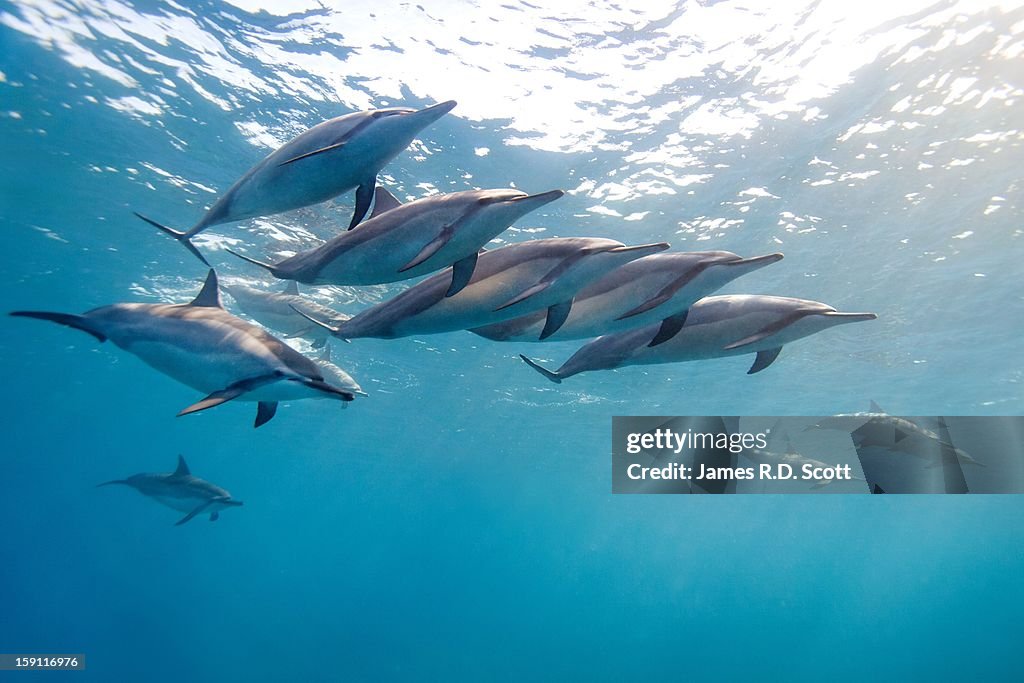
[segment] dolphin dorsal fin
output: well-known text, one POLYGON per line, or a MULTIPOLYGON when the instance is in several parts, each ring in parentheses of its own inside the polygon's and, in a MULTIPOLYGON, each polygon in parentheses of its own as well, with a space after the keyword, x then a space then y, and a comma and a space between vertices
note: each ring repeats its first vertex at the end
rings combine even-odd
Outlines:
POLYGON ((183 456, 179 454, 178 463, 176 470, 173 474, 176 476, 188 476, 191 474, 188 466, 183 456))
POLYGON ((283 294, 298 296, 299 292, 296 280, 289 280, 288 282, 282 291, 283 294))
POLYGON ((189 305, 194 306, 223 308, 223 306, 219 291, 217 275, 213 269, 210 269, 204 285, 199 293, 189 305))
POLYGON ((884 414, 885 411, 873 400, 870 400, 870 412, 880 414, 884 414))
POLYGON ((369 219, 375 218, 385 212, 402 205, 401 201, 383 187, 378 185, 375 190, 374 197, 374 207, 369 219))
POLYGON ((319 357, 319 360, 327 362, 331 362, 331 348, 329 343, 326 343, 319 357))

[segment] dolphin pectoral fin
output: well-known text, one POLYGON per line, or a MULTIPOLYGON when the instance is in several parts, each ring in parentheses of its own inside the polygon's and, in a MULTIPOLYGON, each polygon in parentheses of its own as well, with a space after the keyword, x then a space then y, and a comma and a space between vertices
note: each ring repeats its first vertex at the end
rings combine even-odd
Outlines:
POLYGON ((648 311, 667 302, 673 294, 664 292, 664 290, 655 296, 625 313, 615 318, 616 321, 623 320, 640 314, 648 311))
POLYGON ((399 274, 416 267, 421 264, 435 254, 450 240, 454 233, 454 224, 452 225, 446 225, 437 236, 421 249, 421 251, 410 261, 398 270, 399 274))
POLYGON ((214 522, 218 520, 219 518, 219 511, 215 511, 210 514, 209 519, 210 522, 214 522))
POLYGON ((208 273, 207 277, 202 288, 195 298, 189 304, 190 306, 219 308, 223 309, 223 304, 220 296, 216 272, 211 268, 208 273))
POLYGON ((257 428, 270 421, 275 416, 278 406, 278 402, 264 402, 262 401, 258 403, 257 413, 254 424, 254 428, 257 428))
POLYGON ((567 301, 550 306, 547 313, 545 325, 539 337, 540 340, 545 340, 560 329, 567 319, 570 313, 573 302, 572 297, 567 301))
POLYGON ((209 500, 202 503, 186 515, 175 524, 175 526, 180 526, 186 523, 205 510, 215 501, 209 500))
POLYGON ((540 282, 530 287, 500 306, 494 309, 494 311, 499 311, 519 303, 546 290, 551 284, 550 282, 540 282))
POLYGON ((359 185, 356 191, 355 204, 354 212, 348 229, 352 230, 361 222, 366 215, 372 202, 376 182, 376 178, 373 177, 359 185))
POLYGON ((664 319, 657 333, 648 344, 648 347, 654 347, 670 340, 680 332, 685 324, 689 311, 687 310, 664 319))
POLYGON ((134 215, 172 237, 184 246, 205 265, 209 267, 209 263, 197 248, 190 240, 192 233, 179 231, 168 227, 137 212, 133 212, 134 215))
POLYGON ((110 485, 128 485, 128 480, 112 480, 110 481, 104 482, 96 485, 96 487, 102 487, 110 485))
POLYGON ((723 350, 733 350, 759 342, 779 332, 803 317, 811 313, 804 311, 798 311, 764 327, 755 333, 747 337, 731 343, 723 347, 723 350))
POLYGON ((557 384, 561 383, 562 379, 557 372, 550 371, 531 359, 520 353, 520 358, 528 365, 551 381, 557 384))
MULTIPOLYGON (((283 336, 286 339, 291 339, 300 338, 311 332, 315 329, 312 325, 304 327, 297 331, 283 336)), ((315 349, 316 347, 315 341, 313 345, 315 349)), ((320 340, 321 342, 324 340, 320 340)))
POLYGON ((746 374, 754 374, 763 370, 770 366, 780 354, 782 347, 780 346, 773 349, 758 351, 754 362, 746 374))
POLYGON ((394 208, 401 206, 403 204, 395 196, 382 186, 377 186, 374 195, 373 210, 370 216, 370 220, 394 208))
POLYGON ((107 336, 94 328, 88 318, 80 315, 40 311, 13 311, 8 314, 14 317, 24 317, 50 321, 62 325, 77 329, 87 333, 94 337, 101 343, 107 341, 107 336))
POLYGON ((452 281, 444 297, 449 297, 453 296, 463 289, 470 282, 478 260, 478 253, 473 254, 458 261, 452 267, 452 281))
POLYGON ((244 379, 234 383, 223 389, 213 392, 203 399, 187 407, 178 413, 178 417, 215 407, 267 384, 281 380, 283 376, 279 373, 273 373, 267 375, 244 379))
MULTIPOLYGON (((583 258, 594 252, 586 250, 582 250, 569 255, 564 258, 550 271, 534 285, 525 290, 515 297, 493 310, 498 311, 521 302, 545 290, 583 258)), ((604 251, 612 251, 609 249, 604 249, 604 251)))
POLYGON ((291 158, 278 164, 279 167, 291 164, 298 161, 335 150, 342 148, 346 143, 346 141, 342 141, 318 149, 307 152, 291 158))

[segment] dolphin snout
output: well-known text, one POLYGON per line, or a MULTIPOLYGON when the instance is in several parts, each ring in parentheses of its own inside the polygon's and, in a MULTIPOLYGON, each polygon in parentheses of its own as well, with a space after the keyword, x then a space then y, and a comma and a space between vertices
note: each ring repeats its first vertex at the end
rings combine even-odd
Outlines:
POLYGON ((424 126, 439 119, 444 115, 451 111, 457 104, 453 99, 430 106, 418 111, 413 112, 411 116, 421 117, 425 119, 424 126))

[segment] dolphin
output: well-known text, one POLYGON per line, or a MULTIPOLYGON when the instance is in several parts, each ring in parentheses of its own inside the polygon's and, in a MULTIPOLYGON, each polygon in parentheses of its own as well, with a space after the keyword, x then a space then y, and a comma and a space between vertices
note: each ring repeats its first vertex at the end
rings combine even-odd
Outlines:
MULTIPOLYGON (((776 253, 746 259, 726 251, 653 254, 630 262, 612 271, 577 294, 567 320, 556 332, 546 338, 551 341, 590 338, 618 331, 644 326, 660 320, 669 320, 682 326, 688 308, 702 298, 711 294, 735 278, 781 260, 784 255, 776 253)), ((545 317, 542 310, 515 319, 470 330, 486 338, 498 341, 540 341, 545 317)))
POLYGON ((549 238, 509 245, 480 254, 468 284, 455 295, 446 296, 453 279, 452 269, 445 270, 415 285, 393 298, 364 311, 337 326, 323 325, 334 335, 345 339, 365 337, 392 338, 468 329, 506 320, 535 310, 548 309, 544 336, 558 329, 570 312, 574 295, 581 289, 614 268, 630 261, 669 248, 667 243, 627 246, 614 240, 598 238, 549 238))
POLYGON ((427 274, 454 264, 448 296, 454 295, 469 282, 477 262, 479 250, 522 216, 562 196, 564 192, 557 190, 534 195, 511 189, 473 190, 425 197, 403 205, 384 188, 377 187, 374 213, 358 230, 343 233, 316 248, 296 255, 272 265, 232 252, 236 256, 266 269, 276 277, 312 284, 361 285, 390 283, 427 274))
POLYGON ((323 328, 310 322, 295 310, 299 310, 313 317, 325 319, 335 324, 347 320, 350 316, 338 313, 318 303, 300 297, 296 283, 292 280, 281 292, 270 292, 241 284, 231 284, 221 283, 221 289, 231 295, 241 310, 256 321, 289 337, 301 337, 311 340, 314 348, 322 348, 330 336, 323 328))
MULTIPOLYGON (((335 386, 359 396, 367 396, 367 394, 356 381, 343 369, 331 361, 331 349, 329 344, 325 344, 319 356, 312 359, 327 380, 335 386)), ((343 403, 342 407, 347 408, 347 403, 343 403)))
POLYGON ((184 524, 200 513, 209 513, 210 522, 218 520, 220 510, 243 505, 243 502, 232 499, 230 493, 222 488, 192 475, 184 458, 179 454, 177 469, 171 473, 141 473, 130 476, 126 479, 109 481, 98 485, 99 487, 118 484, 128 486, 168 507, 188 514, 177 522, 176 527, 184 524))
POLYGON ((349 226, 350 230, 360 223, 371 204, 378 172, 411 143, 417 134, 455 107, 457 102, 447 101, 417 111, 409 108, 390 108, 362 111, 327 120, 307 130, 283 145, 248 170, 213 205, 194 226, 185 231, 175 230, 136 212, 138 217, 176 239, 205 264, 210 265, 190 240, 193 236, 211 226, 274 214, 320 203, 356 188, 355 210, 349 226))
POLYGON ((793 298, 758 295, 729 295, 708 297, 691 306, 684 324, 667 339, 658 339, 664 328, 663 323, 603 336, 583 346, 555 372, 522 355, 521 359, 554 383, 583 372, 610 369, 631 365, 671 363, 756 353, 756 359, 747 374, 752 374, 765 369, 776 359, 785 344, 840 324, 875 319, 874 313, 841 313, 823 303, 793 298))
POLYGON ((108 339, 160 372, 209 395, 179 412, 179 416, 208 409, 234 399, 258 402, 255 428, 274 418, 279 401, 318 397, 351 402, 354 393, 328 383, 315 363, 259 327, 228 313, 222 306, 215 272, 211 269, 200 293, 189 304, 160 304, 122 303, 96 308, 82 315, 39 311, 14 311, 9 315, 47 320, 84 331, 103 343, 108 339))
MULTIPOLYGON (((953 445, 948 437, 944 439, 938 431, 931 430, 906 417, 893 416, 885 412, 873 399, 870 403, 870 412, 843 414, 825 417, 814 424, 807 427, 803 431, 820 430, 836 430, 849 432, 856 448, 866 448, 873 447, 902 452, 931 460, 933 467, 941 464, 941 452, 921 455, 919 451, 906 441, 910 437, 915 437, 949 449, 963 463, 984 467, 984 464, 978 461, 965 451, 953 445)), ((945 422, 939 417, 940 432, 945 422)))

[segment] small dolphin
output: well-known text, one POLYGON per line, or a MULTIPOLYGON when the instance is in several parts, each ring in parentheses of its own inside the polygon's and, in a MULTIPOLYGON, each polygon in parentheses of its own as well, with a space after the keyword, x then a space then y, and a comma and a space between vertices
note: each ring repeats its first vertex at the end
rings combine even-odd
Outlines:
POLYGON ((274 417, 279 401, 307 398, 327 398, 344 401, 354 400, 353 392, 329 384, 316 364, 264 330, 229 313, 222 306, 215 272, 210 270, 202 290, 189 304, 160 304, 122 303, 96 308, 82 315, 36 311, 14 311, 9 315, 47 320, 87 332, 102 343, 108 339, 159 371, 193 388, 208 394, 205 398, 179 412, 179 416, 207 409, 234 399, 259 402, 255 426, 260 426, 274 417))
POLYGON ((898 451, 930 460, 933 467, 941 464, 941 453, 922 455, 918 449, 909 447, 906 441, 909 437, 918 437, 928 442, 932 442, 949 449, 963 463, 984 467, 983 463, 979 462, 968 453, 953 445, 948 438, 943 438, 938 432, 926 428, 909 418, 889 415, 873 399, 870 403, 870 412, 843 414, 826 417, 807 427, 803 431, 818 430, 838 430, 850 433, 856 447, 861 448, 875 447, 898 451))
POLYGON ((747 374, 752 374, 767 368, 778 356, 785 344, 837 325, 877 318, 874 313, 839 313, 834 308, 818 302, 792 298, 757 295, 730 295, 708 297, 691 306, 685 321, 674 334, 662 340, 664 323, 603 336, 583 346, 557 371, 550 371, 525 356, 520 356, 526 363, 555 383, 582 372, 610 369, 631 365, 671 363, 739 355, 756 352, 757 356, 747 374))
POLYGON ((99 487, 117 484, 128 486, 168 507, 188 514, 177 522, 175 526, 184 524, 200 513, 209 513, 210 522, 218 520, 220 510, 244 505, 242 501, 233 500, 227 490, 192 475, 184 458, 179 454, 177 469, 171 473, 143 473, 132 475, 126 479, 109 481, 98 485, 99 487))
MULTIPOLYGON (((331 361, 331 349, 329 344, 325 344, 319 357, 312 359, 327 380, 335 386, 359 396, 367 396, 367 394, 356 381, 353 377, 340 367, 331 361)), ((343 402, 342 407, 347 408, 348 404, 343 402)))
POLYGON ((209 227, 259 216, 271 215, 323 202, 357 187, 355 209, 349 228, 354 228, 364 217, 371 203, 378 172, 411 143, 418 133, 454 108, 457 102, 447 101, 418 111, 406 108, 388 108, 358 112, 327 120, 307 130, 283 145, 251 168, 224 193, 195 225, 187 231, 175 230, 137 213, 138 217, 178 240, 205 264, 210 265, 191 241, 192 237, 209 227))
POLYGON ((323 325, 334 335, 345 339, 364 337, 393 338, 468 329, 506 320, 537 310, 547 309, 547 320, 543 334, 547 335, 558 329, 568 316, 576 293, 614 268, 630 261, 669 248, 667 243, 627 246, 613 240, 597 238, 548 238, 510 245, 481 253, 468 284, 455 295, 446 296, 453 279, 452 269, 443 271, 411 287, 397 296, 362 312, 337 326, 323 325))
POLYGON ((347 320, 350 316, 334 312, 327 307, 300 296, 296 284, 293 280, 280 292, 270 292, 241 284, 220 284, 221 289, 231 295, 241 310, 261 324, 282 333, 288 338, 302 337, 311 341, 314 348, 323 347, 330 335, 323 329, 295 311, 300 310, 307 315, 336 324, 347 320))
MULTIPOLYGON (((546 339, 552 341, 589 338, 644 326, 660 320, 670 319, 682 326, 688 307, 740 276, 781 260, 784 255, 777 253, 746 259, 727 251, 664 253, 651 255, 635 260, 615 269, 577 294, 567 321, 546 339)), ((539 311, 509 321, 472 329, 478 335, 497 341, 540 341, 545 319, 544 311, 539 311)))
POLYGON ((422 198, 403 205, 383 188, 377 188, 374 214, 357 231, 344 232, 320 246, 271 265, 231 252, 237 256, 266 269, 276 277, 312 284, 361 285, 390 283, 424 275, 454 264, 448 296, 454 295, 469 282, 477 262, 479 249, 524 215, 562 196, 561 189, 530 196, 518 190, 506 189, 464 191, 422 198))

